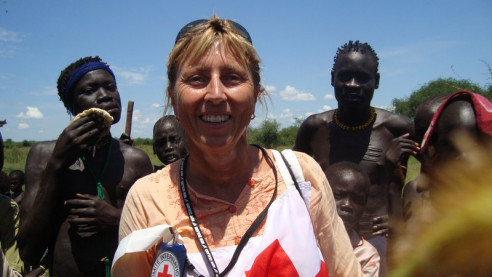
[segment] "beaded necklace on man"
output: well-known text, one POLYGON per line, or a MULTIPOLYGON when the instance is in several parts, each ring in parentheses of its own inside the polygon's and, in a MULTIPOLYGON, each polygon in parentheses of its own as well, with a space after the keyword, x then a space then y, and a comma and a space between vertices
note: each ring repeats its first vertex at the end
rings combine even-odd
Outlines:
POLYGON ((333 120, 337 126, 344 130, 349 131, 360 131, 365 129, 368 127, 375 121, 376 117, 376 113, 374 107, 370 107, 370 114, 369 118, 366 122, 361 125, 355 126, 349 126, 342 123, 340 121, 338 117, 338 109, 334 112, 333 116, 333 120))

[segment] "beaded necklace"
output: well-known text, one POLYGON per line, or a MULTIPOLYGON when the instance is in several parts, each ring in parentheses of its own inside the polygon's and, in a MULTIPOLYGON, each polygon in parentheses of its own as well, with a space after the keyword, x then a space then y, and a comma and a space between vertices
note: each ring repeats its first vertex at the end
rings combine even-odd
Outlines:
POLYGON ((336 125, 342 129, 348 131, 358 131, 366 129, 368 127, 375 121, 376 115, 374 107, 370 107, 370 114, 369 118, 364 124, 357 126, 349 126, 344 124, 339 121, 338 116, 338 108, 334 113, 333 118, 336 125))

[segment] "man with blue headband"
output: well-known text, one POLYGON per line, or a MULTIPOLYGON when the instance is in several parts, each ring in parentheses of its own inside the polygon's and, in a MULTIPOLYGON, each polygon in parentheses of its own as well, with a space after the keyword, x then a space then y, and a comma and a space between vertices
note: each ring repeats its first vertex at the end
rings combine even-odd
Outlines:
POLYGON ((120 120, 121 112, 121 102, 114 74, 107 64, 97 57, 84 57, 70 65, 62 71, 58 80, 58 93, 69 113, 76 117, 61 133, 56 141, 40 142, 34 145, 30 150, 26 164, 26 192, 21 207, 21 229, 19 233, 21 256, 29 265, 37 265, 47 247, 50 276, 109 276, 109 269, 118 241, 118 228, 121 211, 127 192, 136 180, 152 172, 152 165, 146 153, 112 138, 109 127, 120 120))

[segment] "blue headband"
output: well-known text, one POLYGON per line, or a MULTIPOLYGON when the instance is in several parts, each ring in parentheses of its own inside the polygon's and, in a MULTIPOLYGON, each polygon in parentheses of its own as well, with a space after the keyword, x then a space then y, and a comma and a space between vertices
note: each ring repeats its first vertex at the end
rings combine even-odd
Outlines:
MULTIPOLYGON (((86 73, 96 70, 101 69, 105 70, 112 75, 112 77, 116 80, 115 76, 111 69, 104 63, 100 62, 89 62, 77 68, 70 78, 64 90, 63 99, 65 103, 69 102, 73 87, 86 73)), ((70 111, 72 112, 71 108, 70 111)))

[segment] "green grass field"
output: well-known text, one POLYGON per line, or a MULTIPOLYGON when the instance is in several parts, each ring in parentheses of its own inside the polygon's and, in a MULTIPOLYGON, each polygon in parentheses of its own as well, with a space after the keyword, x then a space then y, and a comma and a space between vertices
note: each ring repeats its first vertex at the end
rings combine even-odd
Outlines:
MULTIPOLYGON (((3 171, 8 174, 11 170, 25 170, 25 163, 30 147, 13 147, 4 150, 5 158, 3 171)), ((414 158, 410 156, 407 167, 407 174, 405 184, 409 181, 414 179, 418 174, 420 170, 420 163, 414 158)), ((152 145, 138 145, 137 148, 141 149, 147 153, 150 158, 153 165, 162 165, 162 163, 158 160, 157 156, 153 154, 152 145)))
MULTIPOLYGON (((25 171, 25 164, 30 147, 13 147, 4 149, 4 155, 5 157, 4 162, 4 166, 3 171, 7 174, 13 170, 20 170, 25 171)), ((141 149, 147 153, 151 160, 153 165, 163 165, 153 153, 152 146, 150 145, 141 145, 135 147, 141 149)))
POLYGON ((4 149, 4 166, 3 171, 8 174, 13 170, 20 170, 24 171, 25 167, 25 163, 30 147, 15 147, 11 148, 8 148, 4 149))

